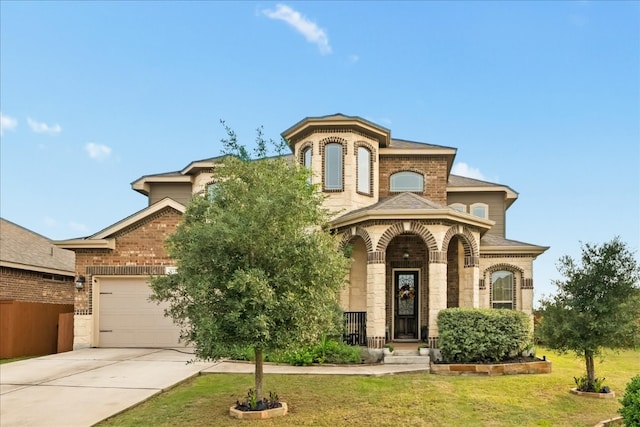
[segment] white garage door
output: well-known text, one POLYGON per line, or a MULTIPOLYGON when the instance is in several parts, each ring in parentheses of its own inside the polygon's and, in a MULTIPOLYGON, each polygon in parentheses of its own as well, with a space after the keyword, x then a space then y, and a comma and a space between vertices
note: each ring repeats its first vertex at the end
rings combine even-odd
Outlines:
POLYGON ((128 278, 100 278, 99 283, 99 347, 175 347, 182 346, 179 342, 179 328, 173 324, 172 319, 164 316, 163 310, 165 305, 149 301, 151 290, 146 279, 128 278))

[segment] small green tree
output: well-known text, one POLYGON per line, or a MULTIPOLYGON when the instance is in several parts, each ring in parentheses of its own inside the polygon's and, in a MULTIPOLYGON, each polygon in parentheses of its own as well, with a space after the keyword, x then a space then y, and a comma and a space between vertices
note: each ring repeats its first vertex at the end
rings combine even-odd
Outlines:
MULTIPOLYGON (((335 333, 337 294, 345 280, 349 261, 338 250, 338 243, 328 230, 328 212, 322 209, 323 195, 308 183, 309 171, 282 156, 267 158, 267 144, 258 128, 256 160, 251 159, 246 148, 238 143, 235 133, 223 123, 229 137, 223 141, 225 158, 212 170, 214 187, 205 197, 193 197, 175 233, 168 238, 168 252, 177 263, 177 274, 152 278, 153 300, 170 302, 167 312, 182 329, 182 338, 195 345, 196 356, 203 359, 217 359, 225 356, 239 345, 252 346, 255 353, 255 398, 260 401, 263 395, 263 355, 265 350, 284 349, 316 342, 322 334, 335 333)), ((274 144, 280 155, 286 145, 274 144)))
POLYGON ((582 245, 581 264, 576 263, 570 256, 564 256, 559 260, 558 269, 566 279, 555 282, 558 287, 558 294, 541 301, 542 318, 539 327, 540 337, 547 346, 562 353, 572 351, 585 359, 588 388, 595 388, 595 379, 594 357, 600 356, 605 348, 613 349, 634 347, 640 343, 640 269, 636 260, 623 241, 616 237, 611 241, 600 245, 586 244, 582 245))

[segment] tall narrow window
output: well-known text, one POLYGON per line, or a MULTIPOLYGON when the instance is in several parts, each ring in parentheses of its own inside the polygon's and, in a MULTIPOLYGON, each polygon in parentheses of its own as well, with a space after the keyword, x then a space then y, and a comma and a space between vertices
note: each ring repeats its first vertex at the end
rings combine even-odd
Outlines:
POLYGON ((324 158, 325 164, 324 188, 327 190, 343 190, 343 165, 342 152, 343 148, 341 144, 335 143, 330 143, 325 146, 324 158))
POLYGON ((492 283, 492 307, 496 308, 513 309, 513 296, 514 280, 513 273, 506 271, 499 271, 492 273, 491 277, 492 283))
POLYGON ((424 183, 423 176, 419 173, 408 171, 404 171, 402 172, 398 172, 391 175, 390 182, 390 190, 393 192, 423 192, 424 188, 424 183))
POLYGON ((312 155, 311 147, 309 147, 304 150, 302 155, 303 165, 304 166, 307 168, 311 168, 311 153, 312 155))
POLYGON ((371 153, 368 148, 362 147, 358 147, 357 154, 357 191, 361 193, 367 194, 371 194, 371 153))

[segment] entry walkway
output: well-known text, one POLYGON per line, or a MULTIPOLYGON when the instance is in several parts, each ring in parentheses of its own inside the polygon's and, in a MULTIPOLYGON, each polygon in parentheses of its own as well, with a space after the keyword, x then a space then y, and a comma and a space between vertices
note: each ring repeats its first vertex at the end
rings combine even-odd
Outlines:
MULTIPOLYGON (((0 365, 0 426, 41 427, 87 427, 136 405, 198 374, 254 373, 253 363, 233 362, 197 362, 186 364, 195 357, 190 349, 103 349, 91 348, 41 357, 0 365)), ((370 365, 293 367, 295 366, 264 364, 266 374, 380 375, 385 375, 426 370, 412 365, 370 365)))

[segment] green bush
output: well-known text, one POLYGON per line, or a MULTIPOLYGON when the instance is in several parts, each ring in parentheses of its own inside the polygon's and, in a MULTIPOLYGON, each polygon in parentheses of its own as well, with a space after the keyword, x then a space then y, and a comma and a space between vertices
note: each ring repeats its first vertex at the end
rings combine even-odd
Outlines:
POLYGON ((531 336, 530 318, 524 313, 516 310, 492 309, 453 308, 440 311, 438 315, 439 347, 445 362, 452 363, 481 362, 498 362, 519 354, 530 346, 531 336))
POLYGON ((635 375, 629 382, 626 387, 625 393, 620 402, 622 406, 619 411, 623 418, 625 426, 632 426, 636 427, 640 426, 640 375, 635 375))

